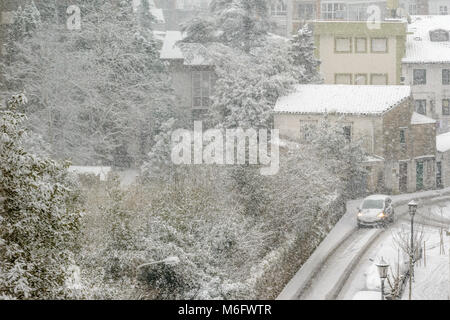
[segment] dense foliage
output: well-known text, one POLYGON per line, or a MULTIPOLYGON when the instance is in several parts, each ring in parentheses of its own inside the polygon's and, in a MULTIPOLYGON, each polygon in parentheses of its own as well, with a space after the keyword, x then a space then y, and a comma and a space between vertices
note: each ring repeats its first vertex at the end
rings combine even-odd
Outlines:
POLYGON ((16 22, 11 28, 7 54, 0 67, 5 80, 3 91, 7 93, 18 90, 27 91, 32 107, 24 110, 30 120, 29 127, 51 145, 53 157, 70 160, 77 164, 100 164, 127 167, 137 165, 148 152, 161 122, 168 118, 173 110, 173 99, 165 67, 159 59, 160 43, 154 37, 148 26, 151 16, 134 14, 132 4, 124 1, 117 4, 108 1, 99 1, 95 11, 88 10, 93 4, 82 4, 83 17, 81 30, 67 30, 64 24, 55 24, 50 18, 41 23, 36 22, 40 16, 34 15, 30 5, 18 12, 16 22))
POLYGON ((71 297, 71 293, 65 284, 70 275, 69 268, 74 262, 74 256, 78 246, 79 215, 77 186, 67 173, 66 164, 59 163, 47 158, 41 158, 26 151, 23 145, 24 129, 23 124, 25 116, 17 111, 18 106, 26 101, 24 95, 17 95, 10 100, 6 109, 0 111, 0 296, 12 299, 50 299, 71 297))

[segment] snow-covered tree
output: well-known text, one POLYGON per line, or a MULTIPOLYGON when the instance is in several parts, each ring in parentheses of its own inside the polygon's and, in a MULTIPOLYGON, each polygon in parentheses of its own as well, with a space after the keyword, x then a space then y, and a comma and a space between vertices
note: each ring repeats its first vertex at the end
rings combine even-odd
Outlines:
POLYGON ((14 22, 9 30, 8 35, 8 40, 17 41, 25 37, 30 37, 41 25, 41 18, 40 13, 37 8, 33 0, 26 4, 23 9, 20 5, 18 9, 14 15, 14 22))
POLYGON ((0 111, 0 296, 13 299, 52 299, 69 297, 70 291, 64 286, 69 274, 68 268, 74 263, 74 256, 77 246, 76 241, 78 236, 79 224, 78 193, 66 170, 67 164, 58 163, 48 158, 42 158, 25 151, 23 144, 25 116, 17 112, 17 108, 27 100, 23 95, 18 95, 9 100, 6 110, 0 111))
MULTIPOLYGON (((129 166, 140 162, 150 149, 155 134, 160 124, 168 119, 172 111, 173 99, 167 72, 164 65, 159 58, 160 43, 154 39, 152 32, 138 23, 130 2, 122 2, 117 4, 100 0, 101 4, 92 11, 87 10, 83 18, 83 28, 76 32, 67 31, 63 26, 47 24, 34 33, 33 37, 15 43, 15 50, 10 56, 9 61, 0 66, 5 76, 6 93, 19 88, 29 93, 32 107, 25 111, 30 120, 30 128, 52 146, 53 156, 59 158, 69 158, 78 164, 95 164, 102 163, 106 165, 129 166)), ((83 8, 89 5, 82 2, 83 8)))
POLYGON ((313 32, 308 24, 304 24, 293 37, 291 41, 290 56, 293 65, 300 67, 302 70, 296 74, 296 78, 299 83, 316 83, 320 81, 319 67, 320 63, 315 56, 315 49, 313 32))
POLYGON ((261 41, 266 37, 270 29, 269 16, 269 6, 267 0, 213 0, 210 6, 211 17, 205 18, 196 18, 184 28, 187 33, 186 42, 209 42, 213 40, 232 47, 238 48, 248 53, 251 48, 259 45, 261 41))
POLYGON ((333 124, 325 119, 319 123, 317 130, 313 131, 310 143, 316 147, 316 153, 319 158, 327 160, 326 165, 332 174, 338 177, 342 181, 339 185, 339 193, 342 194, 345 200, 353 199, 358 196, 364 195, 366 183, 365 179, 367 172, 362 164, 366 159, 366 155, 361 146, 362 142, 358 140, 356 141, 350 141, 339 124, 333 124))
POLYGON ((245 128, 272 128, 272 110, 279 96, 287 93, 295 81, 294 76, 296 69, 289 62, 287 54, 287 44, 281 40, 267 40, 263 46, 253 49, 249 55, 242 54, 237 49, 221 46, 210 46, 214 60, 217 77, 213 99, 212 112, 218 126, 228 128, 238 127, 245 128))

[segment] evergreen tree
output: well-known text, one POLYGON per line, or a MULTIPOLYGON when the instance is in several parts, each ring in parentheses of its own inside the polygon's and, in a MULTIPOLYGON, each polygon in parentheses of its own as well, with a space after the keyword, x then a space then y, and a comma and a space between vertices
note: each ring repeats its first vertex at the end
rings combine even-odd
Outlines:
POLYGON ((25 5, 23 9, 20 5, 18 9, 14 15, 14 22, 10 29, 9 36, 8 40, 13 41, 17 41, 22 39, 25 37, 31 37, 35 30, 41 26, 41 18, 40 14, 33 0, 25 5))
POLYGON ((306 24, 302 27, 301 27, 291 41, 290 56, 293 65, 300 67, 302 69, 296 75, 296 79, 301 83, 318 83, 321 79, 319 72, 319 67, 320 63, 315 56, 315 49, 313 33, 308 24, 306 24))
POLYGON ((190 42, 210 42, 213 40, 235 48, 238 48, 248 53, 253 47, 261 45, 261 41, 266 37, 270 29, 269 16, 269 6, 267 0, 214 0, 211 4, 210 9, 212 17, 210 18, 195 19, 184 28, 187 34, 185 41, 190 42))

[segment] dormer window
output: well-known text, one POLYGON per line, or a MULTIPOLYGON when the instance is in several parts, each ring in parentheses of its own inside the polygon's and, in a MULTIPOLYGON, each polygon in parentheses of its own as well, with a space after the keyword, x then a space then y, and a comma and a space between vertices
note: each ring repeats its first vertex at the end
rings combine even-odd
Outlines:
POLYGON ((449 33, 447 30, 440 29, 436 30, 430 31, 430 40, 436 42, 450 41, 449 40, 449 33))

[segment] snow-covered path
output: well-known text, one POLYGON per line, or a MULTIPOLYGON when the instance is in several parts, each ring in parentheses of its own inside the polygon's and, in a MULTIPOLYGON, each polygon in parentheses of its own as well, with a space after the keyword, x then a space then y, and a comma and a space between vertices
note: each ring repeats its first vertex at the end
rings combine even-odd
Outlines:
POLYGON ((365 249, 366 244, 371 242, 379 235, 381 231, 376 229, 370 230, 359 230, 346 239, 338 249, 329 257, 313 279, 312 280, 309 286, 300 297, 301 300, 315 300, 334 299, 339 292, 342 285, 345 280, 345 274, 351 271, 352 267, 356 264, 359 259, 359 253, 365 249))

